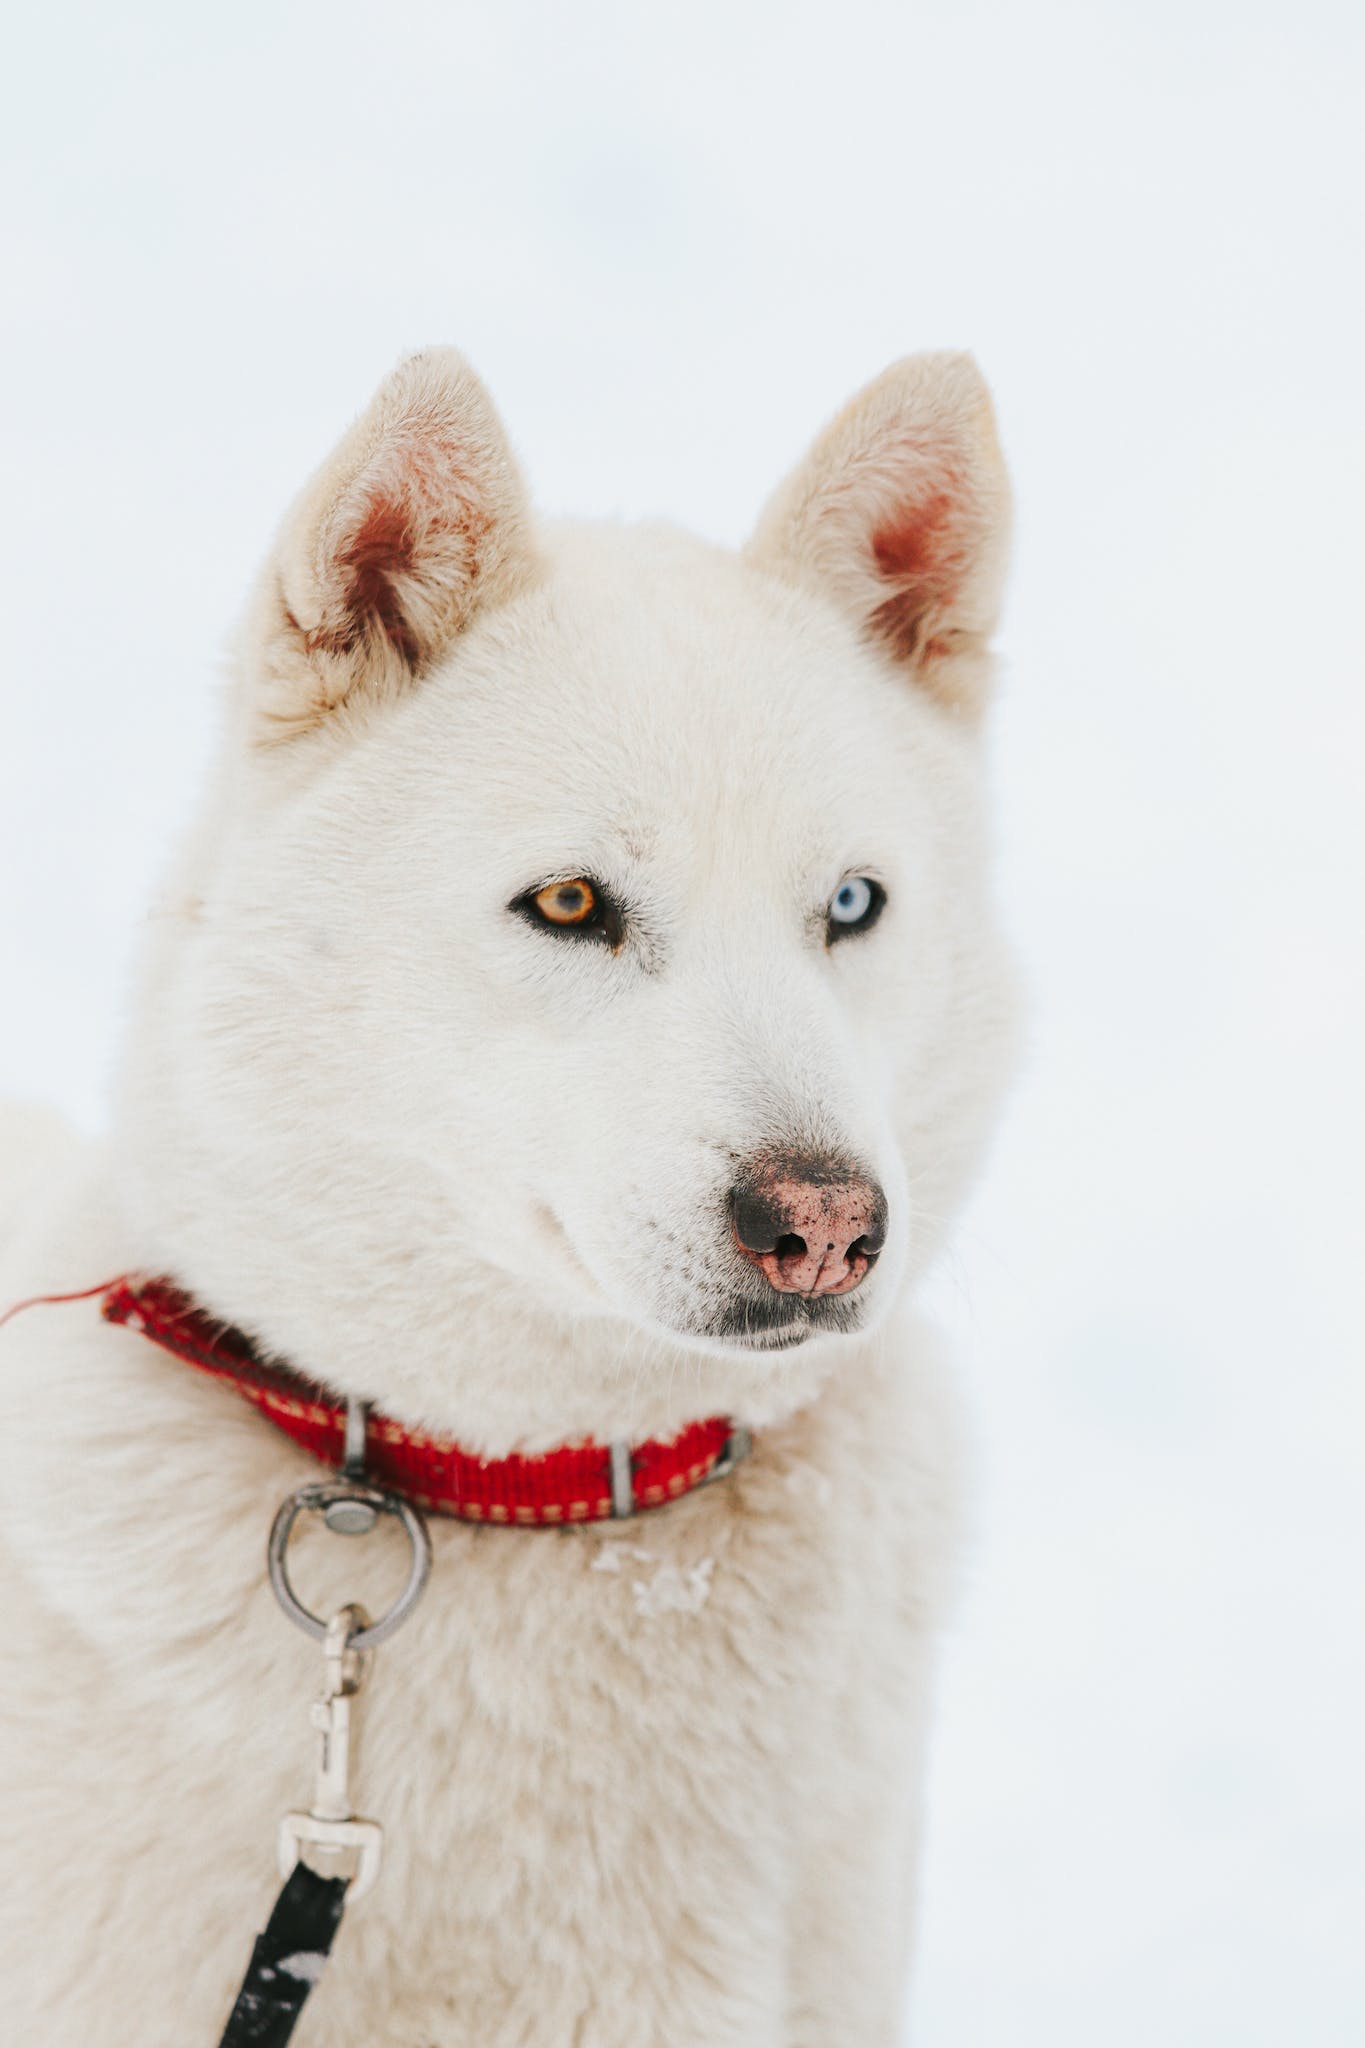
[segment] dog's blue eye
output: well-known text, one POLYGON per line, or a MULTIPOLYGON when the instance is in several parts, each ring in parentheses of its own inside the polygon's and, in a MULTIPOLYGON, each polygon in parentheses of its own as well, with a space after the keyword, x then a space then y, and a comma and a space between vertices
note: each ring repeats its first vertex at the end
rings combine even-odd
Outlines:
POLYGON ((844 882, 833 897, 830 907, 830 915, 837 923, 851 924, 859 922, 866 916, 873 899, 872 885, 867 878, 859 877, 844 882))
POLYGON ((877 919, 886 901, 886 892, 878 882, 867 876, 849 877, 842 882, 829 903, 827 913, 828 936, 830 943, 869 928, 877 919))

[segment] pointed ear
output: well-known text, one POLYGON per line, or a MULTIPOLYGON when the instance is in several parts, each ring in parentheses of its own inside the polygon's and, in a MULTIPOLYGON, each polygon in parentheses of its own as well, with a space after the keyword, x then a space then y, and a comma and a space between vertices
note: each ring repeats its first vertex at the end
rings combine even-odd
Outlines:
POLYGON ((526 494, 502 428, 482 386, 456 351, 432 350, 409 358, 394 372, 288 513, 266 571, 247 635, 257 737, 281 740, 319 725, 339 706, 394 697, 438 660, 478 607, 498 603, 535 576, 526 494))
POLYGON ((989 682, 988 640, 996 622, 1008 548, 1009 490, 986 385, 970 355, 941 352, 905 358, 866 389, 825 430, 802 465, 780 486, 764 511, 748 552, 751 559, 791 582, 822 593, 855 619, 864 633, 942 703, 963 713, 979 709, 989 682))

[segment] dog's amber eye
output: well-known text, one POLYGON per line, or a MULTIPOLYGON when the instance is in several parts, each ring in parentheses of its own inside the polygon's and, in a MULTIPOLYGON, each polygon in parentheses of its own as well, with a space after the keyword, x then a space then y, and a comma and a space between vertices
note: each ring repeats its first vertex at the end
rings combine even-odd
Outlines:
POLYGON ((583 926, 591 919, 598 906, 597 894, 591 882, 583 877, 550 884, 536 893, 533 899, 536 909, 548 922, 561 927, 583 926))
POLYGON ((515 899, 508 907, 539 930, 569 941, 591 941, 607 945, 614 952, 619 951, 625 940, 625 921, 623 912, 603 886, 583 875, 547 883, 515 899))

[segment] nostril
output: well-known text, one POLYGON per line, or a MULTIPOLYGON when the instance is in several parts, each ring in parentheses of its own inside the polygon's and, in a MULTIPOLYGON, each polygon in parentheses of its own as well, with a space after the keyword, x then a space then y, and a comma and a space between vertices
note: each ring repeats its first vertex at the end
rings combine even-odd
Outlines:
POLYGON ((774 1252, 779 1264, 788 1259, 798 1259, 806 1257, 808 1248, 805 1239, 796 1234, 787 1234, 778 1238, 774 1247, 774 1252))
POLYGON ((878 1255, 884 1244, 884 1234, 876 1233, 867 1233, 857 1239, 849 1246, 845 1255, 850 1265, 861 1257, 871 1263, 878 1255))

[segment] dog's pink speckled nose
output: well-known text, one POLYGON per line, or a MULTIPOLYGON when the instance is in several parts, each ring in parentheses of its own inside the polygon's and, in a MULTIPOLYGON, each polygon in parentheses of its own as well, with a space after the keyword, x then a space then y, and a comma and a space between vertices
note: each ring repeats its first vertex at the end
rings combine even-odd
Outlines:
POLYGON ((736 1245, 776 1291, 811 1296, 840 1295, 851 1291, 862 1282, 885 1242, 886 1204, 882 1190, 872 1181, 834 1162, 810 1159, 757 1168, 731 1191, 731 1218, 736 1245))

